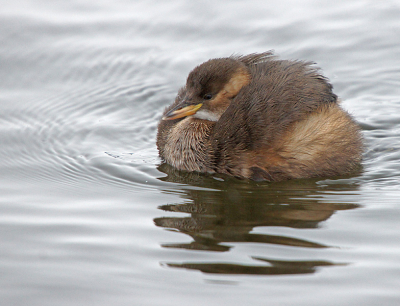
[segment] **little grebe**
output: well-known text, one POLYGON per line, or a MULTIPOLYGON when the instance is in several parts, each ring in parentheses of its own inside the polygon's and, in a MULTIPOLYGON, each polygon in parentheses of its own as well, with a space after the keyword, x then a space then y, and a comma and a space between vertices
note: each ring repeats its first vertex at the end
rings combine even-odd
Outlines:
POLYGON ((187 78, 186 86, 180 90, 174 103, 165 109, 164 115, 158 126, 157 145, 161 158, 167 163, 181 170, 228 174, 236 177, 257 180, 277 181, 300 178, 324 177, 348 174, 359 167, 363 146, 359 128, 350 115, 339 106, 337 97, 332 91, 332 87, 310 62, 278 60, 269 52, 258 54, 212 59, 194 68, 187 78))

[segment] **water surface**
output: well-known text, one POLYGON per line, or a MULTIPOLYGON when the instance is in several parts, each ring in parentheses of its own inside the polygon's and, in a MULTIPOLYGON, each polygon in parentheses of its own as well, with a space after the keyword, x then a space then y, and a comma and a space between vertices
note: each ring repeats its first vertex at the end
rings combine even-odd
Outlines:
POLYGON ((400 5, 395 1, 252 1, 211 2, 207 1, 114 1, 80 2, 18 0, 3 5, 0 14, 0 231, 1 300, 4 305, 312 305, 398 305, 400 301, 400 173, 400 5), (165 106, 171 103, 190 70, 209 58, 266 51, 271 49, 282 58, 314 61, 330 79, 345 108, 360 122, 366 144, 362 173, 351 177, 292 181, 279 183, 257 183, 215 176, 180 172, 160 163, 155 144, 157 123, 165 106))

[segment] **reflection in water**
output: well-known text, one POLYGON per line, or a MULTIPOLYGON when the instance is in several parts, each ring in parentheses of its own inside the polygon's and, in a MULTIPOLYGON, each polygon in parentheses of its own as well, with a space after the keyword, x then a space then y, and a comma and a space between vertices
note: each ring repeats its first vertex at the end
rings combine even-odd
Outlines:
POLYGON ((203 263, 198 264, 194 263, 172 264, 167 264, 167 266, 172 267, 189 269, 198 270, 205 273, 222 274, 241 274, 264 275, 302 274, 312 273, 316 272, 316 268, 323 266, 343 265, 345 264, 335 264, 325 261, 282 261, 266 259, 263 258, 251 257, 255 260, 262 261, 270 265, 241 265, 237 264, 215 263, 211 264, 203 263))
MULTIPOLYGON (((183 204, 169 204, 158 207, 164 211, 190 214, 190 217, 163 217, 154 219, 156 226, 177 230, 192 237, 193 242, 184 244, 165 244, 161 246, 168 248, 181 248, 191 250, 201 250, 223 252, 229 251, 231 247, 227 243, 247 242, 290 246, 308 248, 325 248, 330 246, 319 243, 293 237, 250 233, 257 227, 275 226, 297 228, 317 228, 320 222, 327 220, 335 211, 358 208, 356 204, 342 203, 326 203, 324 195, 338 191, 356 191, 358 186, 347 184, 321 187, 316 184, 317 180, 296 180, 287 182, 271 183, 259 183, 239 180, 234 178, 177 171, 164 163, 158 169, 168 175, 160 180, 190 185, 181 196, 191 202, 183 204)), ((308 261, 285 261, 251 257, 255 260, 262 261, 265 265, 248 265, 217 263, 167 263, 166 266, 194 269, 209 273, 244 274, 288 274, 311 273, 315 272, 317 267, 336 265, 336 263, 312 260, 308 261)))

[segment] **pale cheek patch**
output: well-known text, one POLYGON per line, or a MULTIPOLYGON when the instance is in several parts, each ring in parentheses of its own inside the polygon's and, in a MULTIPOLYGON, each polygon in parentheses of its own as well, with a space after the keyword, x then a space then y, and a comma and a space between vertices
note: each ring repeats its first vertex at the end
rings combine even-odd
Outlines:
POLYGON ((218 121, 221 115, 213 112, 211 112, 207 110, 201 110, 200 108, 200 110, 196 112, 197 113, 193 115, 194 118, 206 120, 216 122, 218 121))

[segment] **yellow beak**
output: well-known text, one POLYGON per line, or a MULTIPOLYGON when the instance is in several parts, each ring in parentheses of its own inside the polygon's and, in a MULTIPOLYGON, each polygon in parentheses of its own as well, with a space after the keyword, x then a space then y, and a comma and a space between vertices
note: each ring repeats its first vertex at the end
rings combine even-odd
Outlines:
POLYGON ((200 103, 196 105, 190 105, 180 109, 171 111, 166 114, 162 119, 163 120, 172 120, 177 119, 188 116, 193 115, 201 108, 203 104, 201 103, 200 103))

